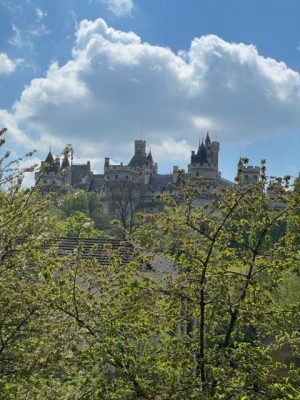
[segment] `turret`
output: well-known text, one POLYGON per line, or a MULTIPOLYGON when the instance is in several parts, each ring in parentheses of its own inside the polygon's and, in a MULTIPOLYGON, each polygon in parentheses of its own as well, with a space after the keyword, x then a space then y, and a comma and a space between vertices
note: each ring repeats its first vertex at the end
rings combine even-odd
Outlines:
POLYGON ((142 140, 135 140, 135 154, 140 154, 144 156, 146 156, 146 141, 142 140))
POLYGON ((247 165, 243 163, 242 158, 240 158, 237 167, 237 174, 239 178, 239 183, 242 185, 257 184, 259 181, 260 172, 260 168, 259 166, 255 166, 247 165))
POLYGON ((211 144, 211 162, 214 167, 218 170, 218 161, 220 145, 219 142, 215 141, 214 140, 211 144))
POLYGON ((179 167, 177 166, 173 166, 173 184, 176 184, 178 180, 178 175, 179 175, 178 173, 179 167))

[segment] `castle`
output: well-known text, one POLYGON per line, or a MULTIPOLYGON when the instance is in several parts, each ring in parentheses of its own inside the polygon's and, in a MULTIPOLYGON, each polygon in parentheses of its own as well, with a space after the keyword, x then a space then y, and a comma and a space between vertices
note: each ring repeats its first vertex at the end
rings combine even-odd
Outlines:
MULTIPOLYGON (((128 164, 111 165, 109 158, 105 158, 104 169, 103 174, 96 174, 91 171, 90 161, 85 164, 73 164, 65 154, 61 162, 59 157, 54 158, 50 150, 45 160, 41 163, 41 167, 35 177, 36 183, 42 195, 52 192, 59 192, 63 194, 67 193, 74 189, 81 189, 88 192, 92 191, 99 193, 103 200, 107 199, 110 188, 130 187, 129 185, 142 193, 146 206, 155 206, 155 196, 162 193, 169 191, 170 184, 178 184, 178 166, 173 166, 173 174, 159 174, 157 163, 153 161, 151 151, 146 153, 146 140, 135 140, 134 154, 128 164)), ((216 141, 211 141, 209 134, 207 133, 205 140, 200 143, 197 151, 192 151, 190 162, 188 165, 187 175, 189 179, 194 179, 201 176, 206 182, 214 182, 220 185, 225 186, 233 185, 233 182, 222 178, 219 169, 219 156, 220 144, 216 141)), ((259 167, 254 167, 250 166, 244 167, 240 162, 237 167, 243 169, 243 180, 242 184, 254 183, 258 181, 259 173, 259 167)))

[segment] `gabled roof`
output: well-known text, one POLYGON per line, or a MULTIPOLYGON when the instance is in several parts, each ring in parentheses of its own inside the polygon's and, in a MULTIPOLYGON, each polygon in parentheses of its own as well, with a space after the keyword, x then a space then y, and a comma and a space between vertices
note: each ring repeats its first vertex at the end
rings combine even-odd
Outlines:
POLYGON ((173 262, 160 255, 156 255, 140 247, 136 247, 128 241, 115 239, 87 238, 89 239, 81 238, 77 238, 65 237, 57 239, 58 251, 60 256, 74 256, 79 245, 82 247, 82 258, 86 260, 90 260, 94 258, 103 266, 108 265, 109 263, 109 252, 104 248, 108 245, 120 256, 122 264, 126 264, 130 262, 135 255, 142 253, 149 257, 147 264, 142 266, 145 268, 156 273, 163 274, 177 274, 176 269, 173 262))

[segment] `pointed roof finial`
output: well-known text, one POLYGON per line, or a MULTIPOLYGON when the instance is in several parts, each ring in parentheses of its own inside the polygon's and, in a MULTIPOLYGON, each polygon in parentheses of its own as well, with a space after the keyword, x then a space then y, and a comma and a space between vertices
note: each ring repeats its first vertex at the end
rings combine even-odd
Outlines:
POLYGON ((209 137, 209 132, 207 132, 205 142, 206 147, 211 144, 210 135, 209 137))
POLYGON ((47 156, 45 160, 45 162, 50 163, 48 164, 52 164, 54 161, 53 154, 52 156, 51 150, 51 146, 50 146, 48 155, 47 156))

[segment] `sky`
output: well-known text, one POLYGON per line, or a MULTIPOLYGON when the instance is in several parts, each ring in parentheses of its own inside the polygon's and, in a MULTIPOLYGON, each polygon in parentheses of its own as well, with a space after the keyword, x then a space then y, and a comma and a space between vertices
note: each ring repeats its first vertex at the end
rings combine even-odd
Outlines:
POLYGON ((128 162, 133 154, 134 139, 144 138, 161 173, 170 173, 174 164, 186 169, 192 149, 196 150, 202 138, 209 132, 212 140, 220 141, 220 155, 219 168, 224 178, 233 180, 239 156, 248 157, 251 165, 259 165, 261 159, 266 159, 269 174, 273 176, 291 175, 296 178, 300 171, 299 151, 300 147, 300 4, 299 0, 80 0, 0 0, 0 127, 8 127, 7 147, 17 156, 37 148, 33 161, 38 162, 46 157, 50 145, 54 154, 59 154, 68 143, 73 144, 76 163, 90 161, 95 172, 103 172, 104 157, 110 157, 113 162, 128 162))

